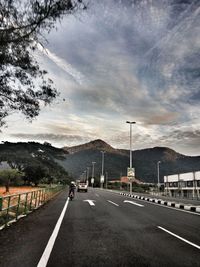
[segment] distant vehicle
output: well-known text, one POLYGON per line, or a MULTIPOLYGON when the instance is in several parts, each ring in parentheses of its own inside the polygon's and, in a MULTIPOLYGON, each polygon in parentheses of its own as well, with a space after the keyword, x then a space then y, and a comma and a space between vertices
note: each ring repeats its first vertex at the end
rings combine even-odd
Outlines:
POLYGON ((70 201, 71 199, 71 202, 74 197, 76 186, 74 181, 71 181, 70 185, 69 186, 69 194, 68 194, 70 201))
POLYGON ((86 182, 80 182, 79 184, 78 182, 77 191, 78 192, 83 191, 87 192, 88 190, 88 186, 86 182))

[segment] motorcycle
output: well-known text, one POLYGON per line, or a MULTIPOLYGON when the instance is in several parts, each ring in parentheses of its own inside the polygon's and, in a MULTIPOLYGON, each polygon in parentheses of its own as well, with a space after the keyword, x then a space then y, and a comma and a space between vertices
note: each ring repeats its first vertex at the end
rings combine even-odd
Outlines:
POLYGON ((72 201, 74 197, 74 193, 72 192, 70 192, 69 199, 72 201))

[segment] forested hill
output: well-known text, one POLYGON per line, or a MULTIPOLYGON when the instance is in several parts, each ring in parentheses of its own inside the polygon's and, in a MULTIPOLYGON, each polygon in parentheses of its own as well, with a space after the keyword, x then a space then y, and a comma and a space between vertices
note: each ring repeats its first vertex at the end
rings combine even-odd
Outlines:
MULTIPOLYGON (((63 147, 69 153, 64 161, 60 162, 64 168, 65 167, 73 176, 78 176, 88 167, 90 167, 90 176, 91 174, 91 169, 92 161, 96 162, 95 167, 95 173, 96 177, 99 177, 101 172, 101 158, 102 156, 101 151, 105 151, 105 170, 108 174, 108 179, 119 179, 120 176, 126 176, 127 170, 128 165, 129 167, 129 150, 116 149, 112 147, 108 144, 102 140, 98 139, 82 145, 71 147, 63 147)), ((192 157, 180 154, 173 150, 169 148, 165 147, 156 147, 152 148, 133 151, 133 165, 136 171, 136 178, 137 178, 146 182, 157 182, 157 162, 161 160, 160 169, 160 177, 162 182, 164 175, 174 174, 200 170, 200 156, 192 157)))
POLYGON ((32 158, 42 155, 49 158, 64 159, 65 155, 69 153, 61 148, 58 148, 54 147, 49 143, 48 142, 44 142, 43 144, 35 142, 21 142, 15 143, 7 142, 3 142, 0 146, 0 156, 1 158, 7 155, 11 156, 15 154, 17 157, 22 158, 27 158, 31 157, 32 158))
MULTIPOLYGON (((23 143, 25 142, 13 143, 6 142, 0 145, 0 161, 6 161, 13 164, 20 169, 29 168, 29 171, 41 169, 45 172, 45 177, 47 177, 48 181, 57 177, 60 179, 69 179, 67 173, 75 179, 80 177, 80 175, 90 166, 90 175, 91 177, 92 162, 95 162, 95 175, 98 180, 101 172, 102 155, 101 151, 105 151, 105 172, 107 172, 109 179, 118 179, 122 176, 126 176, 127 168, 129 165, 129 150, 116 149, 111 146, 102 140, 98 139, 82 145, 62 148, 56 148, 46 142, 42 144, 34 142, 23 143)), ((156 147, 152 148, 133 151, 133 165, 136 171, 136 178, 146 182, 157 182, 157 162, 161 160, 160 167, 160 177, 162 181, 164 175, 174 174, 200 170, 200 156, 192 157, 180 154, 173 150, 166 147, 156 147)), ((35 178, 37 175, 32 174, 35 178)))

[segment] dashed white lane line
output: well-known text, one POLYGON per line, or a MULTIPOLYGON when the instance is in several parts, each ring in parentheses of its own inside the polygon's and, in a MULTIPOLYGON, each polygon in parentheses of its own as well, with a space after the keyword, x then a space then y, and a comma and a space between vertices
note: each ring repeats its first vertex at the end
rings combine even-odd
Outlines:
POLYGON ((107 200, 108 202, 116 206, 120 206, 119 205, 109 200, 107 200))
POLYGON ((140 207, 144 207, 144 205, 139 204, 133 201, 126 200, 122 201, 125 203, 129 203, 140 207))
POLYGON ((100 196, 98 194, 94 194, 98 197, 100 196))
POLYGON ((40 260, 37 266, 38 267, 45 267, 47 264, 52 250, 57 236, 63 219, 69 202, 69 198, 68 198, 63 209, 61 214, 58 220, 51 236, 44 251, 40 260))
POLYGON ((158 228, 162 230, 175 237, 185 242, 194 247, 198 249, 200 249, 200 246, 197 245, 181 237, 177 235, 172 232, 171 232, 168 230, 160 226, 157 226, 158 228))

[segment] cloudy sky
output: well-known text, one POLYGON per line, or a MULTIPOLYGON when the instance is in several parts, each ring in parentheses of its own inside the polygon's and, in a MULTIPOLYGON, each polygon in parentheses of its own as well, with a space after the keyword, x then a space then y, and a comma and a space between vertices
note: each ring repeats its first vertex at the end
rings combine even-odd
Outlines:
POLYGON ((61 23, 57 24, 57 30, 52 31, 47 37, 49 42, 45 44, 46 50, 40 48, 35 56, 40 63, 41 67, 47 70, 61 94, 50 107, 44 107, 39 117, 30 124, 19 113, 9 117, 8 127, 1 132, 1 140, 15 141, 47 141, 58 147, 76 145, 100 138, 117 148, 129 148, 129 125, 125 122, 129 120, 137 122, 133 126, 133 150, 158 146, 166 146, 186 155, 200 155, 200 13, 200 0, 88 0, 90 8, 82 13, 66 17, 61 23))

